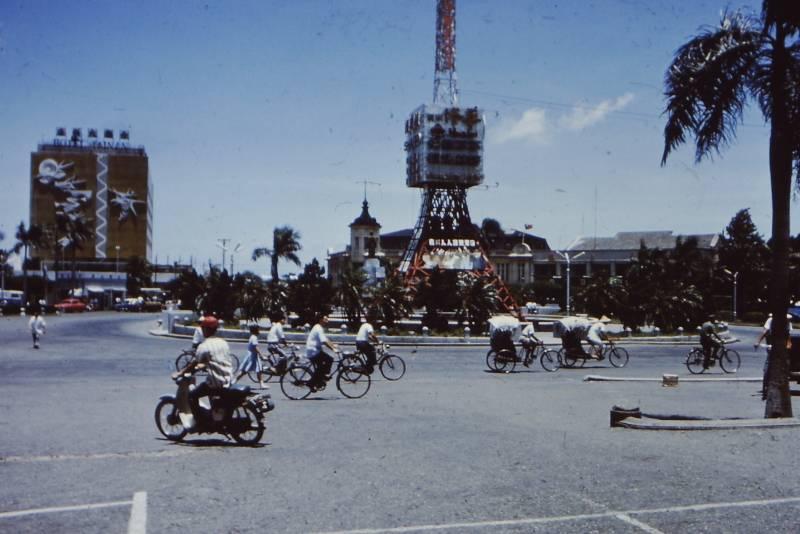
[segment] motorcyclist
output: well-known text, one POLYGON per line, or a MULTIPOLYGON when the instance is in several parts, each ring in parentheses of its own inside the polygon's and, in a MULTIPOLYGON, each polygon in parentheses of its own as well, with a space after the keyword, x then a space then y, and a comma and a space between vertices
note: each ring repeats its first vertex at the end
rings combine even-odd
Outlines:
POLYGON ((212 315, 205 315, 199 323, 205 340, 197 348, 195 357, 184 369, 172 374, 173 380, 185 373, 191 373, 199 365, 204 365, 207 373, 207 379, 191 391, 189 395, 192 402, 197 402, 199 398, 210 395, 216 391, 229 387, 233 381, 233 368, 230 357, 230 347, 225 340, 215 335, 220 322, 212 315))

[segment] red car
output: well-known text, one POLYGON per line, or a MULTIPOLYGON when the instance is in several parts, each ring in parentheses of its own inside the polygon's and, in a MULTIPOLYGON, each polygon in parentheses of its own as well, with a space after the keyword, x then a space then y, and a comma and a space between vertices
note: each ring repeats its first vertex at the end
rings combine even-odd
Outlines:
POLYGON ((86 311, 87 305, 79 299, 75 298, 67 298, 54 305, 57 310, 63 312, 81 312, 86 311))

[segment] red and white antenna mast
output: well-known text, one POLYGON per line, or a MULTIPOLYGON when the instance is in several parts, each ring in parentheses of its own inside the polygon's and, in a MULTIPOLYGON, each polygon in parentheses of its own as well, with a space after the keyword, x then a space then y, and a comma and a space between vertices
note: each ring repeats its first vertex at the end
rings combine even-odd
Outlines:
POLYGON ((433 103, 449 107, 458 106, 458 95, 456 83, 455 60, 455 45, 456 25, 455 0, 437 0, 437 19, 436 42, 435 73, 433 103))

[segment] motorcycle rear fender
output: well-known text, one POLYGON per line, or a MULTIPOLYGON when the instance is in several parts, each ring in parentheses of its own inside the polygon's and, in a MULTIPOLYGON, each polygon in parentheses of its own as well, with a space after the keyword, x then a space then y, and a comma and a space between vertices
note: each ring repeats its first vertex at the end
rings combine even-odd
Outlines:
POLYGON ((159 400, 170 400, 175 401, 177 400, 175 396, 173 395, 163 395, 159 397, 159 400))

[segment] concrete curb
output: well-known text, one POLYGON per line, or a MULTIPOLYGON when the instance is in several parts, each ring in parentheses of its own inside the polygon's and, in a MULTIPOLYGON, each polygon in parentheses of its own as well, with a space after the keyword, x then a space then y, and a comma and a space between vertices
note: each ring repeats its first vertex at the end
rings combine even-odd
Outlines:
POLYGON ((639 418, 635 417, 627 417, 619 422, 618 426, 630 429, 643 430, 660 430, 683 431, 710 430, 757 429, 792 428, 800 427, 800 420, 793 418, 755 419, 718 419, 698 420, 654 419, 646 417, 639 418))
MULTIPOLYGON (((763 378, 759 377, 709 377, 678 377, 678 383, 691 382, 762 382, 763 378)), ((663 378, 635 377, 610 377, 599 375, 588 375, 583 378, 583 382, 663 382, 663 378)))

